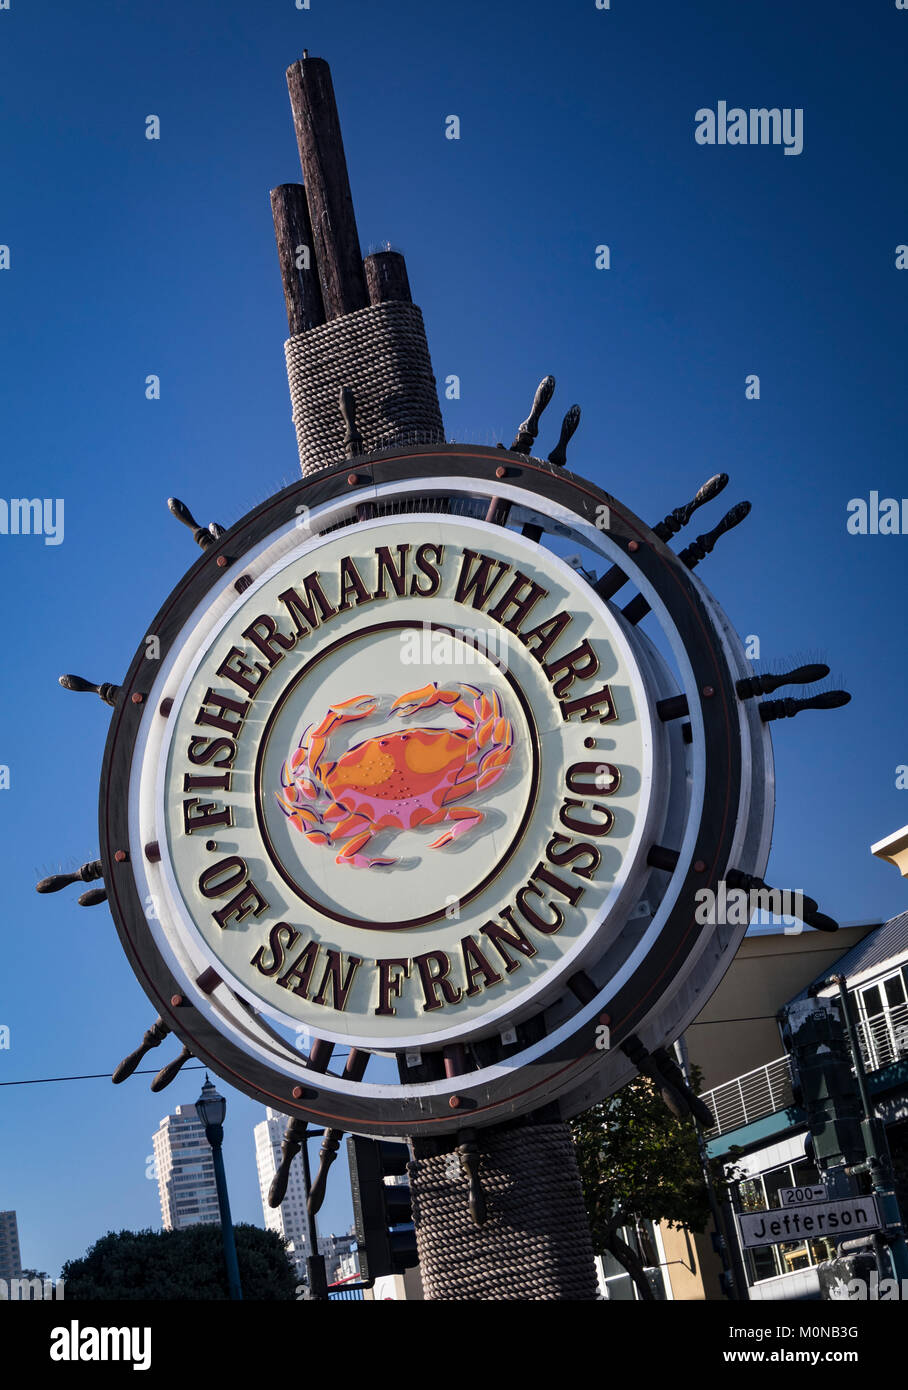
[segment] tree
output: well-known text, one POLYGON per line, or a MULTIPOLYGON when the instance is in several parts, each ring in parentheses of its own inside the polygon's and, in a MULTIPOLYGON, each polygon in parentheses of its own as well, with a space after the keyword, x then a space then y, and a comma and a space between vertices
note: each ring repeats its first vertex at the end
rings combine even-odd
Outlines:
MULTIPOLYGON (((619 1229, 641 1218, 702 1233, 711 1214, 699 1157, 694 1121, 675 1119, 649 1080, 640 1076, 617 1093, 570 1123, 595 1250, 611 1253, 632 1277, 642 1299, 652 1300, 654 1296, 646 1278, 642 1259, 619 1235, 619 1229)), ((717 1188, 726 1184, 720 1163, 712 1175, 717 1188)))
MULTIPOLYGON (((82 1258, 68 1261, 63 1268, 66 1299, 131 1300, 157 1299, 178 1300, 220 1300, 229 1297, 220 1226, 212 1224, 200 1224, 176 1231, 110 1232, 94 1243, 82 1258)), ((235 1226, 236 1247, 244 1299, 294 1300, 298 1278, 279 1234, 248 1224, 235 1226)))

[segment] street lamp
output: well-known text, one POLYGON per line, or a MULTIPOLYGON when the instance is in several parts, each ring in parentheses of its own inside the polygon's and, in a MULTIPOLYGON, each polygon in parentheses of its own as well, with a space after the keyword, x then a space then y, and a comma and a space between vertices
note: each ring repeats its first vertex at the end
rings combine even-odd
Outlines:
POLYGON ((226 1111, 226 1099, 219 1094, 206 1073, 206 1079, 200 1096, 196 1103, 196 1111, 205 1129, 205 1133, 212 1150, 229 1290, 231 1300, 242 1300, 242 1295, 233 1226, 231 1218, 222 1151, 223 1135, 223 1123, 226 1111))

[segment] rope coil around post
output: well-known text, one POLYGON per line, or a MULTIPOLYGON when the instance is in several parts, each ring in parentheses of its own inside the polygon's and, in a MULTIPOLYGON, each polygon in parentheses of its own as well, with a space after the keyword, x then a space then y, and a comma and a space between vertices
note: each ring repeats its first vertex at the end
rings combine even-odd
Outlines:
POLYGON ((362 434, 365 453, 403 443, 444 443, 444 430, 421 311, 415 304, 392 301, 370 306, 319 325, 288 339, 285 345, 288 379, 302 471, 307 476, 346 460, 344 422, 337 406, 340 387, 351 386, 355 397, 357 427, 362 434))
POLYGON ((591 1238, 574 1151, 567 1124, 526 1125, 507 1131, 477 1132, 480 1154, 479 1175, 487 1206, 485 1223, 478 1227, 470 1214, 470 1182, 457 1152, 418 1158, 409 1165, 410 1185, 422 1281, 426 1300, 595 1301, 599 1296, 591 1238))

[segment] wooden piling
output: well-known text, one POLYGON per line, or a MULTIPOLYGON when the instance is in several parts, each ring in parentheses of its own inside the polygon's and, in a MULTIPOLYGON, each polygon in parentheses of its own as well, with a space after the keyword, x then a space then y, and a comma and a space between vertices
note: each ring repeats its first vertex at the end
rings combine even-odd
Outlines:
POLYGON ((283 184, 272 190, 270 197, 290 335, 296 335, 323 323, 325 317, 313 236, 305 190, 301 184, 283 184), (298 264, 307 258, 301 248, 308 248, 309 266, 298 264))
POLYGON ((369 301, 336 103, 329 65, 322 59, 306 56, 287 69, 287 79, 321 286, 326 321, 368 307, 369 301))
POLYGON ((402 302, 411 303, 412 299, 405 260, 401 253, 390 250, 385 250, 368 255, 364 261, 365 278, 370 304, 375 305, 386 302, 402 302))

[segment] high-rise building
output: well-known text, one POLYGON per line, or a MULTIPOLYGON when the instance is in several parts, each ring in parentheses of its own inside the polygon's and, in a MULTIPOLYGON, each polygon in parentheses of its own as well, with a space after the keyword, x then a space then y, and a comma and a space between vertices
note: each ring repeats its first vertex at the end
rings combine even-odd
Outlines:
POLYGON ((0 1216, 0 1279, 7 1281, 20 1278, 22 1272, 16 1211, 1 1211, 0 1216))
POLYGON ((200 1223, 218 1223, 220 1219, 212 1151, 194 1105, 179 1105, 173 1114, 165 1116, 153 1138, 153 1146, 164 1230, 182 1229, 200 1223))
POLYGON ((255 1126, 256 1159, 265 1224, 267 1229, 275 1231, 288 1241, 288 1252, 301 1276, 305 1275, 305 1260, 307 1252, 305 1194, 302 1165, 298 1158, 292 1163, 285 1199, 277 1209, 268 1205, 268 1192, 281 1160, 281 1145, 287 1122, 287 1116, 268 1108, 266 1112, 266 1119, 255 1126))

